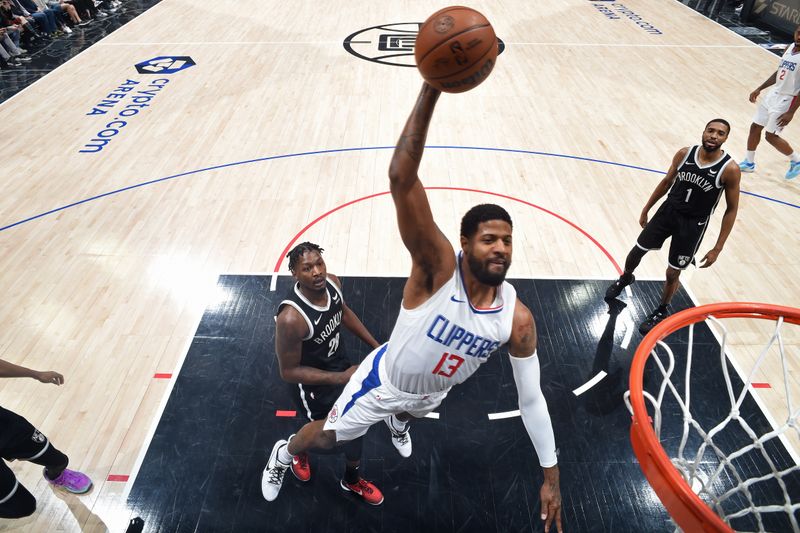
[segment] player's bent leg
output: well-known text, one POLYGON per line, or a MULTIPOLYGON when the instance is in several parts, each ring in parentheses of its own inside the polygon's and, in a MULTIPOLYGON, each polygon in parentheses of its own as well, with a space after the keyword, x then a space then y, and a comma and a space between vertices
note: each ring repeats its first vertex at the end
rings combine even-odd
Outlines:
POLYGON ((58 449, 54 447, 47 437, 22 417, 18 417, 13 424, 19 428, 25 428, 17 434, 24 437, 9 443, 1 452, 4 458, 31 462, 43 466, 43 476, 51 486, 75 494, 84 494, 90 491, 93 486, 91 479, 84 473, 68 469, 69 458, 58 449))

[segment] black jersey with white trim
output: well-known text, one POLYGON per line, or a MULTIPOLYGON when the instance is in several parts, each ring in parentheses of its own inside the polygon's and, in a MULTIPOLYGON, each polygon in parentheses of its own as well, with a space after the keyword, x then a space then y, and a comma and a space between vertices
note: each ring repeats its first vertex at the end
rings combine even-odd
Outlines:
POLYGON ((688 217, 700 219, 710 217, 717 205, 724 189, 721 178, 725 168, 732 160, 730 155, 725 153, 716 161, 706 165, 701 165, 697 157, 700 146, 696 145, 690 148, 686 156, 677 169, 675 180, 668 194, 667 200, 679 213, 688 217))
POLYGON ((283 301, 279 304, 276 316, 280 313, 284 306, 289 305, 299 312, 309 327, 309 334, 303 339, 302 346, 301 365, 312 367, 327 371, 336 372, 344 371, 351 365, 340 348, 340 331, 343 312, 343 297, 341 291, 329 278, 326 283, 326 290, 328 299, 327 306, 321 307, 313 304, 301 293, 298 282, 294 284, 283 301))

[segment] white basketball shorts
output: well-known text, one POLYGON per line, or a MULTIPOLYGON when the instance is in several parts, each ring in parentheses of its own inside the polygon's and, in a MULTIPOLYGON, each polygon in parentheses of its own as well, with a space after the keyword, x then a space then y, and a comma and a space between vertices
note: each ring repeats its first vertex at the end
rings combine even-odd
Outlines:
POLYGON ((415 417, 421 418, 436 409, 447 395, 447 391, 430 394, 413 394, 400 391, 390 384, 386 374, 384 357, 387 347, 387 343, 372 351, 364 360, 351 378, 329 413, 324 426, 324 430, 335 430, 337 441, 349 441, 364 435, 370 426, 387 418, 391 415, 406 412, 415 417))
POLYGON ((753 118, 753 122, 764 127, 766 132, 778 134, 782 131, 783 127, 777 124, 778 118, 789 109, 790 104, 795 97, 791 95, 781 94, 771 90, 759 103, 755 114, 753 118))

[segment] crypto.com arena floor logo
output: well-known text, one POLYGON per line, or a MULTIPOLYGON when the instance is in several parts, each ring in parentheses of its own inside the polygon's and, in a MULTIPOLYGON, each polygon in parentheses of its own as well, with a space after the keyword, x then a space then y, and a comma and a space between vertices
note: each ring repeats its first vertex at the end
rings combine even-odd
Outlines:
MULTIPOLYGON (((420 27, 424 23, 416 22, 410 23, 398 23, 375 26, 357 31, 345 38, 343 45, 346 51, 359 58, 373 62, 396 66, 415 67, 414 48, 416 37, 420 27)), ((499 53, 504 52, 504 42, 498 38, 499 46, 499 53)))
POLYGON ((143 62, 138 63, 134 66, 140 74, 172 74, 188 68, 196 64, 192 58, 188 56, 159 56, 143 62))

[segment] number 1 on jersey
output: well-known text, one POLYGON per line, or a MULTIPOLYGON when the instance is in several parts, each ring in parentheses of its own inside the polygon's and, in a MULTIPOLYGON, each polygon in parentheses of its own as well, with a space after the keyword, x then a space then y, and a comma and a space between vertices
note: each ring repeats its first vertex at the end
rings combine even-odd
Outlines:
POLYGON ((432 372, 431 373, 450 378, 464 361, 463 358, 457 355, 445 352, 432 372), (448 366, 443 369, 443 365, 448 361, 454 361, 454 363, 448 366))
POLYGON ((686 197, 685 199, 685 203, 688 203, 690 197, 693 189, 689 188, 687 191, 686 197))

